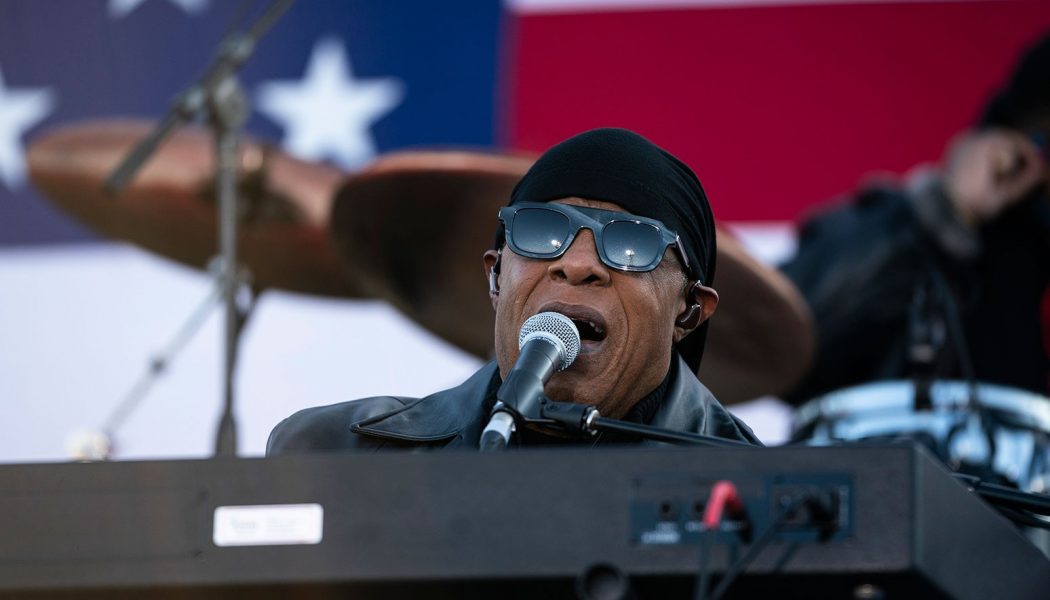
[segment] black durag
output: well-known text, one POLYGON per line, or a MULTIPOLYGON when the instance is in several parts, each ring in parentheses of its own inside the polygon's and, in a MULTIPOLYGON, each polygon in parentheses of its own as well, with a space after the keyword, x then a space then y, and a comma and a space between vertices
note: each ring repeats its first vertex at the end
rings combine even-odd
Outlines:
MULTIPOLYGON (((716 239, 713 215, 701 183, 691 169, 675 157, 638 134, 624 129, 604 128, 584 132, 555 145, 544 153, 518 183, 511 195, 510 205, 522 202, 544 202, 573 197, 616 203, 629 213, 659 220, 679 235, 684 251, 690 262, 688 273, 690 279, 711 287, 714 280, 716 260, 716 239)), ((708 326, 707 322, 677 343, 677 350, 694 372, 698 369, 703 353, 708 326)), ((497 234, 497 247, 502 246, 504 237, 502 226, 497 234)))

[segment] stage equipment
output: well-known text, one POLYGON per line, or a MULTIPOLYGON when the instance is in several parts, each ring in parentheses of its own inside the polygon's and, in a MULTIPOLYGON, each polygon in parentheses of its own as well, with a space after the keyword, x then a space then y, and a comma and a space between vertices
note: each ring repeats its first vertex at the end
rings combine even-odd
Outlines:
POLYGON ((168 112, 149 134, 135 145, 105 181, 104 188, 109 195, 118 196, 168 136, 188 122, 206 120, 214 135, 215 168, 215 193, 219 208, 217 273, 216 284, 220 289, 224 307, 223 407, 216 435, 215 454, 233 456, 237 451, 237 431, 234 413, 234 393, 233 375, 237 362, 240 333, 250 313, 254 300, 249 283, 250 275, 244 274, 237 258, 238 235, 237 168, 241 133, 250 114, 250 103, 236 76, 237 71, 247 62, 259 40, 291 5, 292 0, 274 0, 245 32, 235 29, 241 24, 235 24, 220 43, 214 59, 199 79, 179 95, 168 112))
POLYGON ((921 443, 953 470, 976 475, 984 479, 1012 484, 1025 491, 1050 492, 1050 399, 1028 391, 990 384, 977 384, 976 401, 981 410, 981 419, 976 419, 972 407, 970 381, 934 381, 923 394, 919 394, 913 381, 895 380, 867 384, 837 391, 812 400, 795 412, 792 439, 815 445, 826 445, 847 442, 885 442, 906 438, 921 443), (926 399, 921 405, 918 400, 921 395, 926 399))
MULTIPOLYGON (((272 288, 336 297, 384 299, 419 324, 456 346, 487 360, 492 354, 493 316, 480 266, 482 253, 493 245, 499 207, 505 204, 514 185, 534 161, 528 156, 449 150, 399 152, 385 155, 352 177, 330 167, 298 161, 268 146, 248 141, 241 150, 241 218, 237 249, 256 293, 272 288)), ((148 133, 149 124, 131 121, 95 121, 64 127, 32 141, 29 154, 30 175, 39 189, 65 211, 107 236, 128 241, 193 267, 206 268, 217 247, 212 230, 218 225, 211 188, 214 165, 206 132, 189 128, 171 136, 122 194, 112 199, 104 195, 103 179, 135 141, 148 133)), ((788 389, 807 368, 815 347, 812 319, 802 298, 792 284, 775 270, 756 261, 725 229, 718 229, 717 289, 722 300, 712 323, 700 377, 723 403, 733 403, 788 389)))
POLYGON ((726 592, 733 598, 868 598, 1043 599, 1050 588, 1050 562, 1005 519, 917 446, 770 449, 682 448, 525 449, 506 453, 455 452, 304 455, 259 459, 0 466, 0 596, 7 598, 193 598, 370 597, 398 598, 521 597, 572 597, 612 582, 641 598, 690 598, 700 577, 702 539, 711 542, 704 564, 712 585, 737 568, 741 573, 726 592), (731 482, 741 505, 716 516, 717 489, 731 482))
MULTIPOLYGON (((64 126, 37 137, 29 144, 28 163, 32 184, 59 208, 106 237, 129 242, 197 269, 207 269, 220 250, 215 234, 219 224, 214 186, 216 164, 209 132, 193 125, 171 134, 118 196, 107 197, 103 181, 132 147, 152 130, 150 121, 126 120, 93 120, 64 126)), ((327 226, 333 195, 346 174, 337 168, 297 160, 276 148, 247 138, 240 145, 237 163, 239 168, 237 258, 251 274, 251 286, 258 291, 272 288, 323 296, 347 298, 363 298, 363 293, 348 272, 328 235, 327 226)))

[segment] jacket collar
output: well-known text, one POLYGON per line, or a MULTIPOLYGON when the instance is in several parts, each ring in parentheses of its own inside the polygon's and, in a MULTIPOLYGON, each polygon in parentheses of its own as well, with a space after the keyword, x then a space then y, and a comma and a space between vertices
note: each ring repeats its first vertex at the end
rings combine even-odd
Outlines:
POLYGON ((712 395, 692 373, 692 371, 683 359, 679 357, 676 373, 665 394, 665 398, 649 425, 656 427, 683 431, 702 432, 708 403, 704 400, 712 395))
POLYGON ((351 428, 355 433, 388 439, 417 442, 433 442, 448 441, 448 445, 459 445, 472 440, 479 440, 493 402, 485 402, 496 390, 497 363, 493 361, 486 364, 461 385, 429 395, 394 411, 374 416, 353 424, 351 428))
MULTIPOLYGON (((356 433, 391 440, 426 443, 445 442, 447 446, 476 445, 489 415, 498 383, 496 362, 492 361, 484 366, 461 385, 432 394, 393 411, 374 416, 353 424, 351 429, 356 433)), ((705 432, 705 420, 710 392, 694 377, 690 377, 689 367, 679 358, 677 374, 670 383, 663 402, 650 423, 654 426, 677 430, 705 432)))

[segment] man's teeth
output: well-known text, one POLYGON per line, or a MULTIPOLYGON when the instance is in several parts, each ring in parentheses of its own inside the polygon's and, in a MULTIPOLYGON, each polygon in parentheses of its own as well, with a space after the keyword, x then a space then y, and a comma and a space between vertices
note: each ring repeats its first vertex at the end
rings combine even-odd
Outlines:
POLYGON ((593 321, 586 320, 574 319, 581 336, 582 340, 590 340, 599 341, 604 338, 604 332, 603 328, 593 321))

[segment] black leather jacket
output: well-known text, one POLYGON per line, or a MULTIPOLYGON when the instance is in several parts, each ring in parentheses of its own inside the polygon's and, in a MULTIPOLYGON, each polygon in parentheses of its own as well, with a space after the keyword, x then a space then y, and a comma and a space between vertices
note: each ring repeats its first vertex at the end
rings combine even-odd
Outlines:
MULTIPOLYGON (((1040 190, 1027 201, 1012 208, 978 230, 971 230, 956 218, 935 172, 915 175, 904 188, 878 187, 867 189, 852 202, 811 218, 802 228, 798 254, 781 268, 805 296, 818 326, 818 353, 808 375, 784 398, 795 405, 833 390, 881 379, 897 379, 918 374, 909 357, 909 347, 917 331, 915 323, 928 323, 928 314, 941 315, 951 325, 946 297, 949 293, 956 306, 962 337, 978 380, 1047 394, 1050 360, 1040 320, 1041 303, 1050 297, 1050 207, 1040 190), (947 290, 937 290, 939 280, 947 290)), ((966 378, 950 329, 941 344, 932 376, 944 378, 966 378)))
MULTIPOLYGON (((421 399, 387 396, 375 397, 301 410, 278 424, 271 433, 267 446, 267 456, 294 453, 396 449, 477 448, 494 399, 497 365, 491 361, 459 386, 432 394, 421 399)), ((650 424, 654 426, 760 444, 747 425, 726 411, 690 371, 684 362, 680 362, 675 376, 670 383, 666 396, 650 424)))

